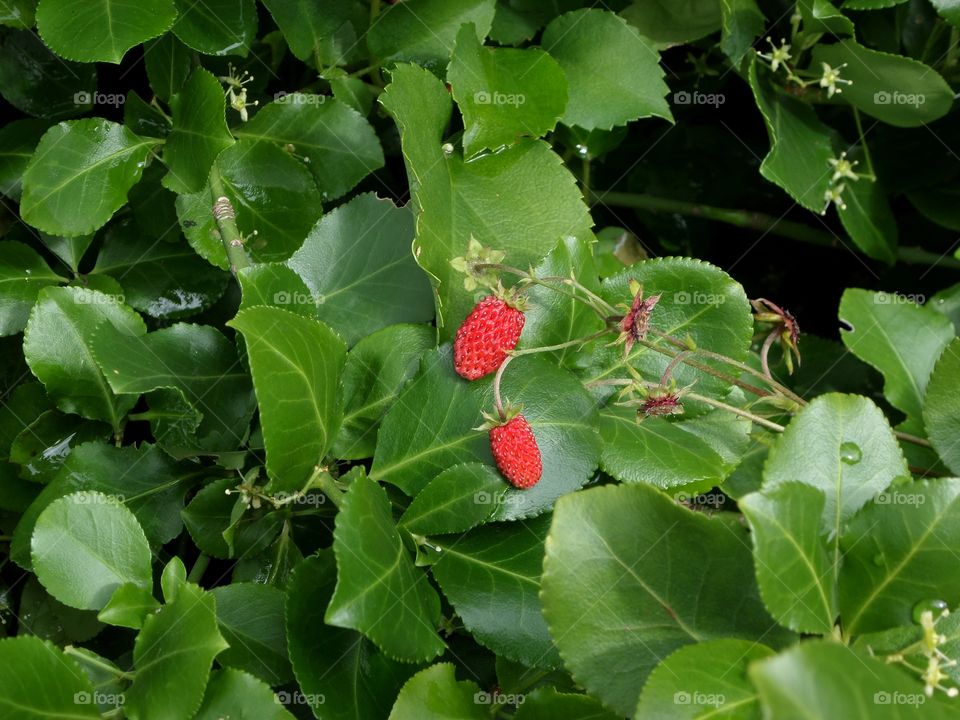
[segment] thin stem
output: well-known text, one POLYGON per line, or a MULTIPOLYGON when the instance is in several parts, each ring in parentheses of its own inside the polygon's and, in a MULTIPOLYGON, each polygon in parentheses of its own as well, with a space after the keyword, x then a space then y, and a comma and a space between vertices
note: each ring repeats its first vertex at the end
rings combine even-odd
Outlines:
POLYGON ((611 315, 618 315, 617 309, 612 306, 608 302, 572 277, 554 276, 547 276, 539 279, 542 282, 560 282, 570 286, 580 291, 599 306, 611 315))
POLYGON ((582 174, 581 178, 582 188, 582 193, 585 198, 589 198, 590 194, 591 170, 591 163, 590 158, 585 156, 582 161, 582 174))
POLYGON ((192 567, 187 577, 187 581, 193 583, 198 584, 204 573, 209 565, 211 558, 202 552, 197 558, 192 567))
MULTIPOLYGON (((760 212, 746 210, 730 209, 640 194, 608 191, 592 193, 592 199, 613 206, 674 213, 687 216, 703 218, 796 240, 823 247, 835 247, 838 241, 831 233, 800 223, 786 220, 760 212)), ((942 256, 919 247, 901 247, 897 251, 897 258, 904 263, 960 269, 960 260, 946 255, 942 256)))
POLYGON ((661 375, 659 383, 661 387, 665 386, 675 368, 684 358, 690 354, 690 350, 683 350, 672 358, 661 375))
POLYGON ((236 223, 236 214, 232 204, 226 195, 224 187, 218 171, 214 165, 210 175, 211 190, 214 198, 213 212, 233 274, 251 264, 244 247, 243 240, 236 223))
POLYGON ((869 149, 864 134, 859 110, 855 107, 851 106, 853 112, 855 123, 859 137, 859 142, 863 150, 865 164, 870 175, 875 179, 876 176, 869 149))
POLYGON ((699 394, 690 392, 685 394, 690 398, 750 420, 757 424, 777 432, 783 432, 785 427, 745 410, 699 394))
POLYGON ((339 488, 333 478, 328 472, 324 471, 317 476, 316 485, 330 500, 338 509, 341 507, 345 495, 344 491, 339 488))
POLYGON ((506 413, 503 405, 501 393, 501 383, 502 377, 506 368, 516 355, 510 354, 506 358, 499 367, 496 373, 493 384, 494 402, 494 406, 498 416, 501 421, 506 419, 506 413))
POLYGON ((773 381, 772 375, 770 371, 768 360, 769 351, 779 334, 779 330, 776 328, 769 333, 762 346, 760 354, 761 365, 763 370, 763 374, 771 381, 773 381))
POLYGON ((564 295, 587 305, 605 322, 610 314, 616 314, 616 310, 600 297, 572 278, 560 276, 550 276, 539 278, 528 272, 518 268, 498 263, 477 263, 474 267, 478 270, 494 269, 515 275, 530 283, 542 286, 564 295), (569 293, 549 283, 553 282, 562 283, 582 291, 588 297, 586 299, 579 297, 574 293, 569 293))
POLYGON ((926 439, 904 432, 895 430, 894 435, 899 439, 920 446, 928 448, 932 448, 932 444, 926 439))
MULTIPOLYGON (((770 397, 772 393, 742 381, 737 378, 685 357, 682 361, 687 365, 695 368, 724 381, 737 386, 760 397, 770 397)), ((676 357, 677 353, 672 353, 668 350, 648 340, 639 340, 638 344, 671 358, 676 357)))

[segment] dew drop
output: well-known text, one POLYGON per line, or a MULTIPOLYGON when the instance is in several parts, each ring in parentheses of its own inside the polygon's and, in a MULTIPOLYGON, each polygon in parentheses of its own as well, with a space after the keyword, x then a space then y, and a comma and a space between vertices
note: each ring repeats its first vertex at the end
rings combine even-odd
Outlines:
POLYGON ((932 611, 935 620, 949 611, 949 607, 946 601, 939 599, 925 599, 917 602, 914 606, 912 612, 912 617, 914 622, 920 624, 922 613, 926 611, 932 611))
POLYGON ((581 144, 577 144, 575 148, 578 156, 583 157, 587 157, 589 154, 589 148, 585 145, 581 144))
POLYGON ((849 465, 853 465, 859 463, 862 458, 862 452, 860 448, 857 444, 847 441, 849 442, 843 442, 840 446, 840 457, 841 461, 849 465))

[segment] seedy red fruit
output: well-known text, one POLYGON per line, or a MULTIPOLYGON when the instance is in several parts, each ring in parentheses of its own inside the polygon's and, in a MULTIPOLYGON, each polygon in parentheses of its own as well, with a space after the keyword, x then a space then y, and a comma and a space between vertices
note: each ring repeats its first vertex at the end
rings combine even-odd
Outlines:
POLYGON ((541 454, 535 437, 529 424, 523 415, 517 415, 504 424, 493 427, 489 430, 489 435, 492 454, 500 471, 512 485, 523 490, 533 486, 539 481, 542 474, 542 465, 541 454))
POLYGON ((454 346, 454 365, 457 373, 468 380, 474 380, 496 371, 506 358, 508 352, 513 350, 518 342, 526 319, 522 312, 496 296, 491 295, 486 297, 477 304, 457 331, 454 346))

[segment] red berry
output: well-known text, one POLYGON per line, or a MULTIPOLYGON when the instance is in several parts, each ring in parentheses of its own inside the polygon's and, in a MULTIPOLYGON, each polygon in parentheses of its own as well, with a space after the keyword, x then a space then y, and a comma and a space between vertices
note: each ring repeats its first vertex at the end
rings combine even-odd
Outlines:
POLYGON ((506 423, 489 429, 489 435, 492 454, 500 471, 513 486, 522 489, 530 488, 539 481, 542 473, 542 465, 541 454, 535 437, 529 424, 523 415, 517 415, 506 423))
POLYGON ((521 311, 499 298, 491 295, 486 297, 477 304, 457 331, 454 346, 454 365, 457 373, 468 380, 474 380, 496 371, 505 359, 508 352, 514 349, 518 342, 525 322, 525 316, 521 311))

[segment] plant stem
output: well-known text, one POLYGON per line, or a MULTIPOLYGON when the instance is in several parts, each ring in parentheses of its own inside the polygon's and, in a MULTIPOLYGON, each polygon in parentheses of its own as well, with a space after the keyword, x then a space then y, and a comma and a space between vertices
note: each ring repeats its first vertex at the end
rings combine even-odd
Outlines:
MULTIPOLYGON (((772 395, 772 393, 742 381, 737 378, 695 361, 688 358, 683 358, 683 363, 724 381, 737 386, 760 397, 767 397, 772 395)), ((671 358, 675 357, 680 353, 672 353, 667 349, 647 340, 641 340, 636 342, 647 348, 671 358)))
POLYGON ((768 356, 773 343, 779 335, 780 331, 775 327, 768 335, 763 344, 760 354, 761 364, 764 376, 773 382, 772 374, 769 367, 768 356))
POLYGON ((894 434, 898 439, 927 448, 932 448, 932 444, 928 440, 905 432, 894 430, 894 434))
POLYGON ((610 314, 616 314, 616 310, 607 302, 571 277, 555 276, 548 276, 539 278, 530 273, 514 267, 498 263, 477 263, 474 267, 479 270, 493 269, 515 275, 530 283, 542 286, 564 295, 589 306, 602 319, 606 322, 610 314), (571 292, 567 292, 549 283, 561 283, 572 287, 584 293, 588 298, 582 298, 571 292))
POLYGON ((215 165, 210 174, 211 189, 214 199, 213 212, 232 271, 235 275, 239 270, 247 267, 251 264, 244 248, 243 240, 236 223, 236 213, 229 199, 225 194, 225 189, 215 165))
POLYGON ((329 472, 324 470, 318 474, 315 470, 315 476, 311 484, 322 491, 338 509, 342 506, 343 499, 346 494, 336 484, 329 472))
POLYGON ((690 392, 685 394, 690 398, 750 420, 755 423, 771 430, 782 433, 785 429, 785 427, 745 410, 702 395, 690 392))
POLYGON ((853 112, 854 118, 859 137, 859 142, 863 150, 865 163, 870 176, 875 180, 876 176, 870 153, 864 134, 859 110, 855 107, 851 105, 853 112))
MULTIPOLYGON (((831 233, 814 228, 805 224, 781 219, 761 212, 724 208, 640 194, 609 191, 600 193, 592 193, 592 199, 614 206, 674 213, 687 216, 703 218, 796 240, 823 247, 835 247, 838 241, 831 233)), ((897 258, 904 263, 960 269, 960 261, 946 254, 942 256, 919 247, 902 247, 897 248, 897 258)))
POLYGON ((66 645, 63 649, 64 654, 74 657, 80 662, 102 670, 115 677, 126 680, 133 680, 134 674, 123 671, 113 666, 103 662, 95 657, 79 652, 72 645, 66 645))
POLYGON ((209 565, 211 558, 202 552, 197 558, 192 567, 187 577, 187 581, 193 583, 198 584, 204 573, 209 565))
POLYGON ((591 169, 591 163, 590 158, 585 156, 582 161, 582 172, 581 176, 582 192, 583 196, 587 199, 590 195, 591 169))

